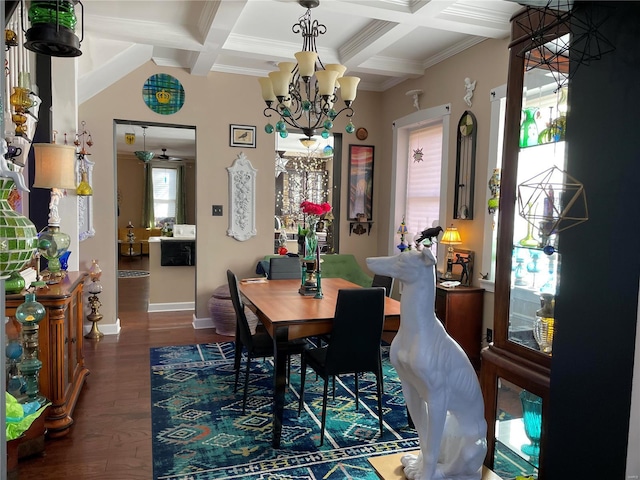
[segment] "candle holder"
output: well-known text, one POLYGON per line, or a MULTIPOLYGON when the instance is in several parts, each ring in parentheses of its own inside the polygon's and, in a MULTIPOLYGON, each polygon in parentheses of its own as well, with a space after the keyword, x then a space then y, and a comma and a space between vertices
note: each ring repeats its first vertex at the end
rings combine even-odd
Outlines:
POLYGON ((84 337, 88 339, 98 340, 105 335, 98 329, 98 323, 104 316, 98 311, 102 304, 101 303, 98 296, 102 291, 102 286, 96 279, 88 286, 88 291, 91 295, 87 298, 91 309, 91 313, 87 315, 87 320, 93 323, 91 329, 84 337))
POLYGON ((97 324, 104 316, 98 311, 102 304, 101 303, 98 296, 102 292, 103 288, 99 281, 101 276, 102 271, 98 263, 98 260, 94 259, 88 272, 91 282, 86 290, 90 293, 88 300, 91 309, 91 313, 87 315, 87 318, 92 324, 91 330, 85 335, 85 338, 90 339, 98 340, 105 335, 101 332, 100 332, 97 324))

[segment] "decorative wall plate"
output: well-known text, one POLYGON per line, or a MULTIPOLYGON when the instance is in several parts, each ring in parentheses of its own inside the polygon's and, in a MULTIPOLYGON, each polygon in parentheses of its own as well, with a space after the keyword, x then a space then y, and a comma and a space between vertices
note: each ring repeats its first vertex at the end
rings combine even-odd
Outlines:
POLYGON ((159 114, 166 115, 174 114, 182 108, 185 98, 185 93, 180 81, 171 75, 165 74, 154 74, 145 81, 142 92, 143 99, 146 105, 153 111, 159 114))
POLYGON ((357 138, 360 140, 366 140, 368 137, 368 132, 366 128, 361 127, 357 129, 355 133, 357 138))
POLYGON ((255 223, 256 205, 256 177, 257 171, 252 165, 248 158, 241 152, 230 167, 227 167, 229 184, 229 201, 230 205, 229 224, 227 235, 232 237, 239 241, 246 241, 257 234, 255 223))

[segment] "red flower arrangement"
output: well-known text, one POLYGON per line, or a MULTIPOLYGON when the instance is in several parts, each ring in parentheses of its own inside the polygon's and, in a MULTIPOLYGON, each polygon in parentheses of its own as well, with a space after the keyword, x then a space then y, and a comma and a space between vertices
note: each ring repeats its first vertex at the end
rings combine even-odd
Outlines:
POLYGON ((304 200, 306 201, 301 202, 300 207, 303 213, 310 215, 315 215, 320 216, 330 211, 332 207, 329 203, 325 202, 321 204, 311 202, 304 200))

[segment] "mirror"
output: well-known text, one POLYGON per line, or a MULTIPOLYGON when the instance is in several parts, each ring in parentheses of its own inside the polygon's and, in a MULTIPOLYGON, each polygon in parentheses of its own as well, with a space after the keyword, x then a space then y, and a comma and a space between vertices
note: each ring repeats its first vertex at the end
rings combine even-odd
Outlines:
POLYGON ((131 268, 139 268, 135 265, 147 265, 143 269, 148 269, 148 244, 145 237, 162 235, 163 226, 167 230, 177 223, 192 225, 196 224, 195 208, 196 194, 196 131, 194 126, 189 126, 115 119, 114 124, 114 140, 117 167, 116 184, 117 206, 117 239, 126 241, 127 227, 130 223, 135 227, 136 243, 132 245, 117 244, 119 262, 132 261, 131 268), (176 204, 170 200, 165 203, 172 203, 165 211, 164 205, 156 198, 154 211, 155 217, 151 230, 145 229, 142 223, 145 179, 145 167, 148 163, 154 171, 154 177, 163 171, 167 173, 167 178, 179 179, 182 173, 184 178, 184 215, 182 220, 177 219, 176 212, 171 208, 176 204), (148 162, 143 161, 144 155, 133 153, 143 151, 151 152, 146 157, 153 156, 148 162))
MULTIPOLYGON (((179 223, 195 224, 195 156, 196 152, 195 127, 123 120, 115 120, 116 126, 115 135, 117 163, 118 197, 118 228, 124 228, 130 221, 137 227, 141 227, 143 192, 142 188, 144 184, 137 179, 143 178, 145 162, 136 157, 134 151, 149 151, 154 155, 148 163, 153 167, 168 168, 186 167, 186 220, 179 223)), ((154 227, 161 227, 159 223, 154 227)))
POLYGON ((300 133, 290 133, 286 139, 276 136, 275 173, 276 190, 274 228, 274 253, 279 253, 281 247, 285 247, 289 253, 299 253, 299 245, 297 241, 298 227, 306 228, 305 216, 300 210, 300 204, 304 199, 316 203, 328 202, 332 207, 330 214, 319 223, 318 231, 319 245, 322 253, 339 253, 340 179, 342 151, 342 134, 335 134, 326 139, 319 136, 314 137, 312 142, 307 142, 307 137, 300 133))

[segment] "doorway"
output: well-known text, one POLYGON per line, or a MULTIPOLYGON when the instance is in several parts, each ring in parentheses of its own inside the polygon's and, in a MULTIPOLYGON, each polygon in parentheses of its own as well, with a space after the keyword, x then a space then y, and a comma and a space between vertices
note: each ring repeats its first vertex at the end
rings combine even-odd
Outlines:
MULTIPOLYGON (((162 235, 162 229, 170 230, 175 223, 195 225, 196 173, 196 127, 192 126, 116 119, 114 123, 114 148, 116 156, 117 239, 122 242, 118 244, 118 269, 149 271, 149 237, 162 235), (158 177, 157 172, 171 173, 181 171, 175 177, 184 179, 176 190, 183 192, 180 203, 184 208, 178 213, 175 209, 179 202, 169 194, 166 198, 157 193, 157 185, 153 182, 153 194, 154 215, 145 217, 143 213, 147 181, 145 180, 147 171, 154 177, 158 177), (135 236, 134 241, 130 243, 127 236, 131 231, 135 236), (128 229, 131 224, 134 228, 128 229)), ((137 300, 149 305, 149 287, 137 289, 145 298, 137 300)), ((126 281, 132 281, 149 284, 150 278, 145 276, 126 281)), ((121 295, 118 291, 118 311, 120 311, 121 295)), ((119 280, 119 290, 124 283, 119 280)), ((129 290, 129 282, 125 289, 129 290)))

